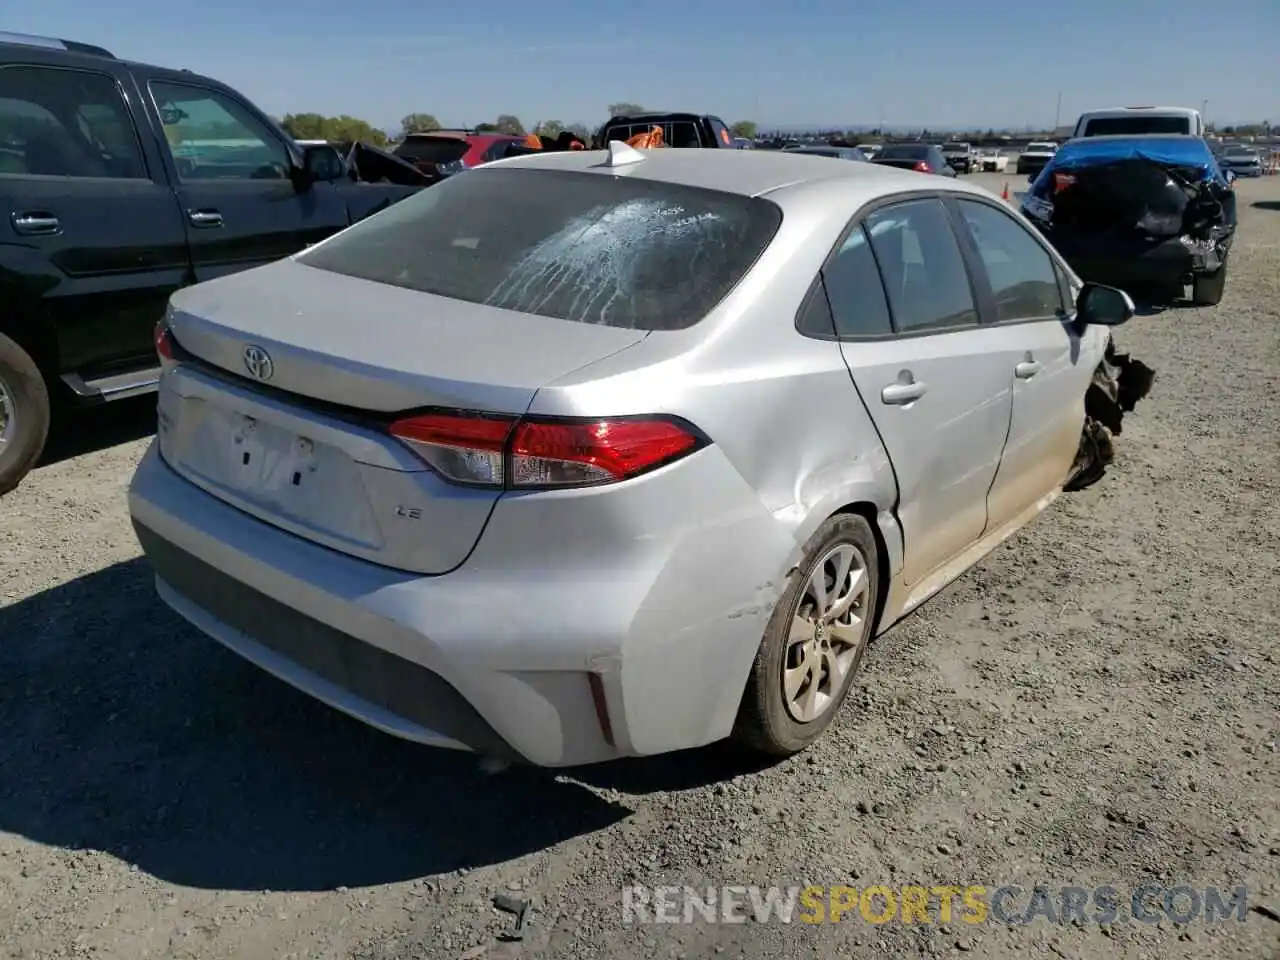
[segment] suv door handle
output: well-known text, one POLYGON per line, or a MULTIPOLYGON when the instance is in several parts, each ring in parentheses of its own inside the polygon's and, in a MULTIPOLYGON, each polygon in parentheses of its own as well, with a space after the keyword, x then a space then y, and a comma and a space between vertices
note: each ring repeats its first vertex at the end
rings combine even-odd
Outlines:
POLYGON ((1036 375, 1041 368, 1041 364, 1037 361, 1031 360, 1026 360, 1015 365, 1015 376, 1020 379, 1028 379, 1036 375))
POLYGON ((18 234, 29 236, 55 235, 61 232, 61 227, 59 219, 51 213, 43 211, 15 213, 11 216, 11 222, 14 229, 18 234))
POLYGON ((221 227, 224 223, 223 216, 219 211, 210 209, 201 209, 199 210, 189 210, 187 215, 190 223, 195 227, 208 228, 221 227))
POLYGON ((881 394, 882 402, 891 405, 906 405, 922 397, 927 391, 927 384, 918 381, 898 382, 884 387, 881 394))

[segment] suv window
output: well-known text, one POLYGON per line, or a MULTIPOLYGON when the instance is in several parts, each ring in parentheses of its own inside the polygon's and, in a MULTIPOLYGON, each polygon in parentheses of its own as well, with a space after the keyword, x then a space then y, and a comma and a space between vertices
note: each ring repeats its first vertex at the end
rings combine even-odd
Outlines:
POLYGON ((898 203, 873 212, 864 221, 887 292, 895 329, 902 333, 977 324, 977 314, 966 268, 946 210, 941 201, 933 198, 898 203))
POLYGON ((733 147, 734 143, 734 139, 732 133, 724 123, 716 118, 710 118, 710 122, 714 135, 718 138, 720 142, 717 146, 728 147, 733 147))
POLYGON ((152 81, 149 85, 154 103, 164 125, 164 133, 182 182, 199 182, 233 180, 288 180, 292 162, 286 146, 269 128, 246 107, 231 97, 210 89, 186 84, 152 81))
POLYGON ((523 313, 640 330, 684 329, 698 322, 740 281, 771 241, 781 221, 781 210, 768 200, 632 177, 603 177, 590 173, 496 167, 444 180, 298 256, 302 264, 358 278, 523 313))
POLYGON ((499 140, 490 145, 483 154, 480 162, 485 163, 495 161, 505 157, 512 141, 506 140, 499 140))
POLYGON ((627 140, 638 134, 646 133, 655 126, 660 126, 663 130, 663 138, 665 146, 680 148, 690 148, 703 146, 698 125, 691 121, 682 120, 650 123, 642 122, 619 124, 608 128, 604 136, 605 141, 627 140))
POLYGON ((45 67, 19 66, 0 68, 0 174, 96 178, 146 179, 147 173, 134 125, 116 81, 107 75, 84 71, 45 67))
POLYGON ((996 304, 998 321, 1055 317, 1063 308, 1055 264, 1047 251, 1010 215, 989 205, 977 201, 959 200, 958 204, 964 221, 973 237, 990 281, 996 304))
POLYGON ((395 156, 412 163, 446 164, 455 162, 463 158, 470 148, 470 143, 461 137, 451 136, 410 135, 393 151, 395 156))
POLYGON ((858 225, 849 235, 834 258, 822 272, 829 299, 836 333, 842 337, 870 337, 891 334, 893 329, 883 283, 864 228, 858 225))

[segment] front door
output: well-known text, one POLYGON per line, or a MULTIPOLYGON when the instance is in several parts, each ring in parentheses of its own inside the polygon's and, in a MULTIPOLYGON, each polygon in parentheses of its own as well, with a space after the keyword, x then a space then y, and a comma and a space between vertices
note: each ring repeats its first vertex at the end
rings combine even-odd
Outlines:
POLYGON ((294 157, 283 139, 256 111, 225 91, 191 83, 151 79, 148 91, 159 113, 173 165, 197 281, 205 281, 292 255, 348 225, 345 200, 329 183, 299 188, 293 180, 294 157))
POLYGON ((1096 359, 1089 356, 1072 325, 1064 302, 1059 273, 1048 250, 1017 220, 994 203, 957 198, 958 223, 970 234, 989 288, 994 315, 987 319, 1002 341, 998 353, 1005 364, 1013 394, 1012 415, 1007 443, 988 500, 989 523, 992 528, 1006 523, 1033 509, 1064 484, 1079 446, 1084 417, 1084 398, 1096 359))
POLYGON ((1008 432, 1011 407, 1009 370, 990 348, 995 331, 979 326, 974 291, 946 210, 939 198, 910 199, 874 210, 855 228, 823 274, 847 365, 893 465, 899 493, 897 513, 905 538, 904 579, 909 586, 916 584, 981 538, 987 526, 986 500, 1008 432))

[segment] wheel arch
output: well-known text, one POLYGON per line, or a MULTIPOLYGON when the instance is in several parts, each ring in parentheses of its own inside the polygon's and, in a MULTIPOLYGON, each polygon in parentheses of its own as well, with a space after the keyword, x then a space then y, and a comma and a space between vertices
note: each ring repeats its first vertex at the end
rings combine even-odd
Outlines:
POLYGON ((0 332, 18 344, 32 359, 50 385, 55 381, 59 370, 59 341, 52 324, 45 322, 39 315, 34 316, 20 307, 15 311, 5 308, 0 310, 0 332))
POLYGON ((890 586, 893 576, 901 569, 902 551, 901 530, 896 518, 891 511, 881 510, 874 502, 859 500, 841 506, 831 516, 860 516, 868 522, 876 542, 877 552, 877 580, 876 615, 871 634, 872 639, 879 633, 889 596, 890 586), (891 537, 886 537, 886 522, 890 527, 891 537))

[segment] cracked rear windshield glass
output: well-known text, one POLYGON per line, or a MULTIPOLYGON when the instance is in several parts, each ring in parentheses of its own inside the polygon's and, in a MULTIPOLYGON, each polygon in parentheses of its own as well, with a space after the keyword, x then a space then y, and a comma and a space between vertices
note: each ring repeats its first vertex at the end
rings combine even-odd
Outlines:
POLYGON ((340 274, 480 304, 573 321, 650 331, 688 328, 699 321, 734 287, 771 241, 782 219, 779 208, 767 200, 623 176, 510 168, 469 171, 446 180, 349 229, 297 258, 302 264, 340 274))

